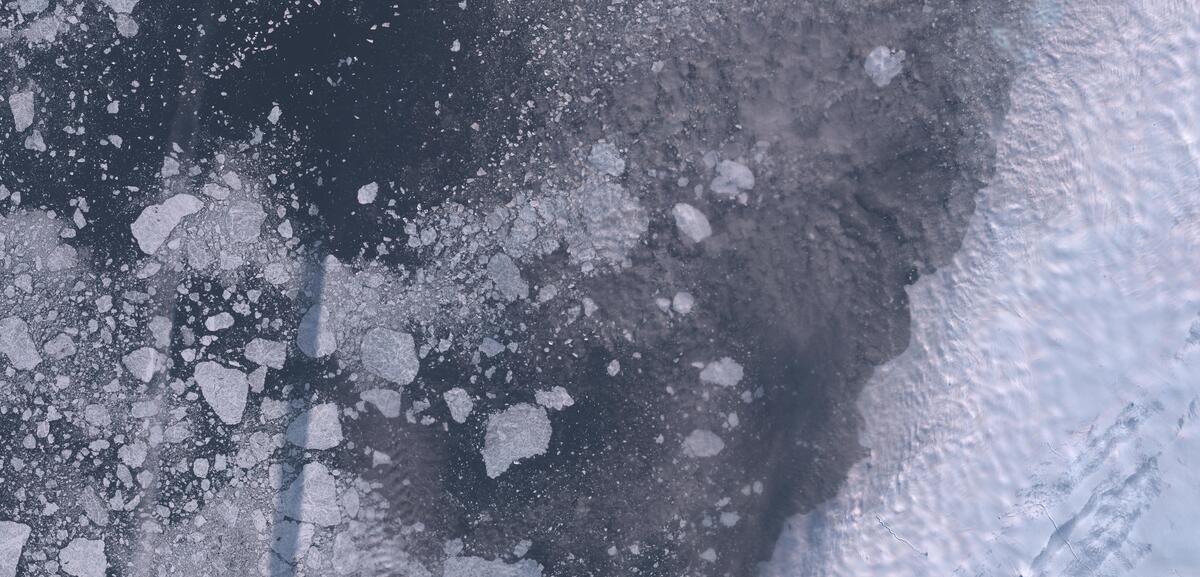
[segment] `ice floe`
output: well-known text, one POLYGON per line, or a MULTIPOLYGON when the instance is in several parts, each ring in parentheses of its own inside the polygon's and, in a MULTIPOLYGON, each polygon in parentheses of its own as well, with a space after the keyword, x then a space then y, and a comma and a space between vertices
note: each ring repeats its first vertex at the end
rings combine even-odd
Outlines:
POLYGON ((489 415, 482 454, 487 475, 492 478, 498 477, 519 461, 545 453, 548 447, 552 431, 550 421, 545 408, 525 403, 519 403, 497 413, 489 415))
POLYGON ((215 362, 207 361, 198 363, 194 371, 194 379, 199 386, 204 399, 224 424, 233 425, 240 423, 247 401, 249 382, 246 374, 236 369, 225 367, 215 362))

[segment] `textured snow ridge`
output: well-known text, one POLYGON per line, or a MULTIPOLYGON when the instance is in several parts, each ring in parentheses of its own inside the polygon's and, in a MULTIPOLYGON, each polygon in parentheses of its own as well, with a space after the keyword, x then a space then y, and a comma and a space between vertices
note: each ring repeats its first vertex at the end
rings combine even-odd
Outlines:
POLYGON ((1200 5, 1154 0, 1133 5, 1060 4, 1061 14, 1039 15, 1044 39, 1013 92, 994 183, 981 194, 974 219, 953 262, 911 286, 912 334, 908 351, 878 369, 860 399, 870 457, 854 467, 839 497, 815 513, 794 518, 778 546, 768 576, 936 575, 1081 577, 1088 576, 1156 577, 1194 574, 1200 563, 1193 530, 1200 515, 1200 316, 1200 269, 1194 265, 1200 246, 1200 198, 1195 193, 1196 127, 1200 125, 1200 5))
POLYGON ((488 477, 495 478, 507 471, 511 466, 521 460, 543 454, 548 449, 552 431, 549 418, 544 408, 524 403, 520 403, 492 415, 488 419, 482 455, 488 477))
POLYGON ((155 254, 183 219, 200 211, 204 205, 202 201, 189 194, 178 194, 159 204, 151 205, 145 208, 136 220, 131 224, 131 232, 141 250, 147 254, 155 254))
POLYGON ((209 406, 226 425, 235 425, 241 422, 243 413, 246 406, 249 389, 249 382, 246 374, 238 370, 225 367, 215 362, 206 361, 198 364, 194 371, 194 378, 201 390, 203 398, 209 406))
POLYGON ((0 521, 0 577, 15 577, 23 548, 30 534, 30 527, 24 524, 8 521, 0 521))

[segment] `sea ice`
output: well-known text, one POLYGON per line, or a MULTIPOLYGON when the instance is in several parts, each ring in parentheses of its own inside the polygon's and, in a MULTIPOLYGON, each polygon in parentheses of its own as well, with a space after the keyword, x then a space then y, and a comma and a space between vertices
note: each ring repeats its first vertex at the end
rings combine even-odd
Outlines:
POLYGON ((482 455, 487 475, 491 478, 496 478, 520 460, 543 454, 548 449, 552 431, 549 418, 544 408, 525 403, 520 403, 489 416, 482 455))
POLYGON ((560 386, 556 386, 549 390, 540 390, 535 392, 536 403, 550 410, 560 410, 574 405, 574 401, 566 389, 560 386))
POLYGON ((372 182, 360 187, 357 191, 357 202, 364 205, 373 203, 376 200, 379 187, 377 182, 372 182))
POLYGON ((131 225, 131 231, 141 250, 147 254, 154 254, 167 239, 184 217, 197 213, 204 206, 202 201, 189 194, 178 194, 159 204, 147 206, 131 225))
POLYGON ((864 70, 876 86, 880 88, 888 85, 897 74, 901 73, 906 55, 904 50, 894 51, 884 46, 876 46, 868 55, 864 62, 864 70))
POLYGON ((518 561, 513 564, 507 564, 502 559, 488 560, 480 557, 466 556, 455 556, 447 559, 441 577, 542 577, 543 569, 541 565, 534 561, 526 559, 518 561))
POLYGON ((64 572, 75 577, 104 577, 108 568, 105 550, 104 541, 80 538, 76 538, 59 552, 59 561, 64 572))
POLYGON ((327 356, 336 351, 338 346, 336 337, 331 327, 328 308, 319 303, 310 307, 299 323, 296 341, 299 349, 308 356, 312 358, 319 358, 327 356))
POLYGON ((311 462, 304 465, 299 476, 292 482, 281 496, 280 510, 286 516, 299 521, 327 527, 335 526, 341 522, 341 513, 338 503, 335 480, 326 466, 316 462, 311 462))
POLYGON ((686 315, 690 313, 694 306, 694 296, 690 293, 685 291, 681 291, 676 293, 672 299, 671 306, 675 312, 682 315, 686 315))
POLYGON ((384 417, 389 418, 395 418, 400 415, 402 399, 402 393, 388 389, 372 389, 360 393, 360 398, 365 401, 375 406, 384 417))
POLYGON ((360 355, 364 367, 373 374, 399 385, 407 385, 413 381, 419 370, 419 360, 416 354, 414 340, 411 334, 394 331, 383 327, 374 327, 364 335, 360 348, 360 355))
POLYGON ((624 173, 625 169, 625 163, 616 147, 612 144, 607 142, 600 142, 593 145, 591 148, 588 160, 593 169, 612 177, 617 177, 624 173))
POLYGON ((241 422, 249 390, 247 375, 238 370, 225 367, 215 362, 206 361, 198 364, 194 371, 194 379, 200 387, 204 399, 221 420, 226 425, 235 425, 241 422))
POLYGON ((487 265, 487 275, 493 282, 497 290, 510 302, 528 297, 529 289, 528 285, 521 275, 520 271, 510 256, 502 252, 492 256, 487 265))
POLYGON ((31 91, 24 91, 11 94, 8 99, 8 103, 13 116, 15 128, 17 132, 22 132, 33 124, 35 112, 35 104, 34 93, 31 91))
POLYGON ((721 160, 716 167, 717 174, 710 184, 710 188, 714 193, 729 198, 736 197, 741 191, 753 189, 756 181, 752 172, 746 165, 730 160, 721 160))
POLYGON ((259 338, 255 338, 246 345, 243 353, 246 359, 256 364, 278 370, 283 368, 286 360, 286 343, 259 338))
POLYGON ((326 403, 315 406, 297 416, 288 427, 286 431, 286 439, 293 444, 311 450, 324 450, 334 448, 342 442, 343 436, 338 407, 335 403, 326 403))
POLYGON ((709 362, 702 370, 700 374, 700 379, 702 383, 715 384, 724 387, 731 387, 737 385, 742 379, 744 375, 744 369, 739 363, 729 357, 724 357, 716 361, 709 362))
POLYGON ((685 203, 677 203, 672 210, 676 225, 681 233, 693 242, 700 242, 712 235, 712 229, 706 216, 692 205, 685 203))
POLYGON ((683 450, 686 456, 701 458, 706 458, 715 456, 721 452, 725 446, 723 440, 711 431, 704 429, 696 429, 686 437, 683 443, 683 450))
POLYGON ((25 544, 30 534, 30 527, 24 524, 10 521, 0 521, 0 577, 16 577, 19 560, 25 544))
POLYGON ((459 424, 464 423, 473 410, 474 404, 468 392, 461 388, 453 388, 443 393, 443 398, 449 410, 452 419, 459 424))
POLYGON ((31 337, 28 324, 21 317, 10 316, 0 320, 0 351, 6 356, 13 367, 20 370, 31 370, 41 363, 42 358, 38 352, 37 347, 31 337))

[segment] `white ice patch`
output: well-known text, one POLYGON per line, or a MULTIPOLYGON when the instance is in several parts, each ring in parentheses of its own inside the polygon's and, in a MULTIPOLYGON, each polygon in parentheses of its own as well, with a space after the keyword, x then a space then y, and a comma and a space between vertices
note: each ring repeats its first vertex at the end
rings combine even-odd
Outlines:
POLYGON ((157 372, 165 367, 165 358, 152 347, 143 347, 126 354, 122 359, 122 364, 131 375, 145 383, 149 383, 157 372))
POLYGON ((716 361, 709 362, 702 370, 700 374, 701 383, 714 384, 724 387, 731 387, 737 385, 742 379, 744 375, 744 369, 739 363, 729 357, 724 357, 716 361))
POLYGON ((682 235, 694 242, 700 242, 712 235, 712 230, 707 217, 699 210, 687 203, 677 203, 672 211, 676 225, 682 235))
POLYGON ((507 471, 511 466, 521 460, 543 454, 548 448, 552 431, 549 418, 544 408, 525 403, 521 403, 489 416, 482 455, 487 475, 491 478, 495 478, 507 471))
POLYGON ((259 338, 255 338, 246 345, 243 353, 246 359, 261 366, 266 366, 277 370, 282 369, 286 361, 287 355, 286 343, 259 338))
POLYGON ((556 386, 549 390, 540 390, 535 392, 536 403, 550 410, 561 410, 574 405, 574 401, 566 389, 560 386, 556 386))
POLYGON ((746 165, 730 160, 722 160, 716 166, 717 174, 710 184, 710 189, 717 194, 729 198, 734 198, 741 192, 753 189, 756 181, 752 172, 746 165))
POLYGON ((906 54, 904 50, 894 51, 884 46, 877 46, 869 53, 864 62, 864 69, 866 73, 877 87, 881 88, 888 85, 903 69, 903 64, 906 54))
POLYGON ((104 577, 108 567, 104 542, 100 540, 95 540, 80 538, 75 538, 64 548, 60 551, 58 556, 62 571, 75 577, 104 577))
POLYGON ((364 205, 373 203, 376 200, 379 187, 376 181, 371 183, 364 185, 357 190, 357 202, 364 205))
POLYGON ((360 398, 364 401, 374 405, 385 418, 395 418, 400 415, 402 403, 402 393, 388 389, 372 389, 360 393, 360 398))
POLYGON ((14 121, 14 125, 17 132, 22 132, 32 125, 35 114, 35 100, 33 91, 25 91, 11 94, 8 98, 8 102, 14 121))
POLYGON ((222 312, 215 315, 210 316, 206 318, 204 323, 207 330, 211 332, 214 332, 226 329, 234 326, 234 318, 229 312, 222 312))
POLYGON ((453 388, 443 393, 443 398, 448 408, 451 418, 458 423, 464 423, 472 412, 474 407, 474 404, 469 393, 461 388, 453 388))
POLYGON ((198 364, 194 371, 194 379, 200 387, 204 400, 223 422, 228 425, 235 425, 241 422, 249 390, 249 384, 247 375, 238 370, 225 367, 215 362, 206 361, 198 364))
POLYGON ((725 445, 721 438, 711 431, 704 429, 696 429, 685 438, 683 442, 683 448, 684 454, 690 457, 701 458, 709 458, 717 455, 724 449, 725 445))
POLYGON ((0 521, 0 577, 16 577, 21 554, 30 534, 30 527, 24 524, 8 521, 0 521))
POLYGON ((325 403, 311 408, 297 416, 287 428, 286 435, 287 440, 293 444, 311 450, 326 450, 337 446, 342 442, 343 436, 338 407, 335 403, 325 403))
POLYGON ((364 335, 360 348, 360 356, 364 367, 373 374, 399 385, 407 385, 413 381, 419 370, 419 360, 416 354, 415 343, 411 334, 394 331, 383 327, 374 327, 364 335))
POLYGON ((136 220, 131 224, 131 231, 141 250, 147 254, 155 254, 161 246, 169 237, 172 232, 180 223, 184 217, 197 213, 203 208, 204 204, 196 197, 189 194, 178 194, 159 204, 151 205, 145 208, 136 220))
POLYGON ((683 315, 687 315, 693 310, 695 301, 693 295, 685 291, 677 292, 672 299, 671 306, 676 313, 683 315))
POLYGON ((31 370, 41 364, 42 358, 38 352, 37 347, 31 337, 27 323, 19 317, 10 316, 0 320, 0 352, 6 356, 13 367, 20 370, 31 370))
POLYGON ((325 527, 337 526, 341 521, 341 513, 338 503, 336 485, 334 478, 326 466, 320 463, 311 462, 304 465, 300 474, 281 495, 280 511, 289 518, 325 527))

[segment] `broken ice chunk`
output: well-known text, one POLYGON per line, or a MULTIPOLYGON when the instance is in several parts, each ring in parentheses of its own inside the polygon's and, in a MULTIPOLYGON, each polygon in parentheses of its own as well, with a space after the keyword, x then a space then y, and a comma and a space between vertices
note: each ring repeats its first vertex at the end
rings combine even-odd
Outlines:
POLYGON ((0 352, 6 356, 13 367, 20 370, 31 370, 41 363, 42 359, 30 334, 29 327, 23 319, 15 316, 10 316, 0 320, 0 352))
POLYGON ((696 429, 686 437, 683 443, 683 450, 686 456, 701 458, 706 458, 715 456, 721 452, 725 446, 723 442, 717 435, 710 431, 705 429, 696 429))
POLYGON ((108 5, 110 9, 119 14, 128 14, 132 12, 139 0, 104 0, 104 3, 108 5))
POLYGON ((30 527, 24 524, 10 521, 0 521, 0 577, 16 577, 18 565, 24 546, 30 534, 30 527))
POLYGON ((74 342, 68 334, 64 333, 60 333, 43 345, 43 351, 54 359, 61 359, 73 355, 77 352, 74 342))
POLYGON ((335 447, 342 442, 343 436, 339 415, 339 407, 333 403, 325 403, 311 408, 297 416, 288 427, 286 433, 287 440, 293 444, 311 450, 325 450, 335 447))
POLYGON ((75 577, 104 577, 108 567, 103 541, 80 538, 75 538, 64 548, 59 553, 59 562, 64 572, 75 577))
POLYGON ((141 250, 147 254, 154 254, 167 239, 184 217, 197 213, 204 206, 202 201, 194 196, 187 194, 178 194, 159 204, 151 205, 145 208, 136 220, 131 224, 131 231, 141 250))
POLYGON ((249 201, 233 201, 228 210, 229 233, 232 240, 237 243, 249 243, 258 239, 261 232, 261 227, 266 218, 266 214, 258 203, 249 201))
POLYGON ((247 375, 238 370, 225 367, 215 362, 207 361, 197 364, 193 375, 196 382, 200 387, 203 398, 224 424, 235 425, 241 422, 249 390, 249 383, 247 375))
POLYGON ((273 106, 268 115, 268 120, 272 125, 277 124, 281 117, 282 113, 280 107, 276 105, 277 106, 273 106))
POLYGON ((210 182, 205 184, 202 188, 203 194, 217 200, 225 200, 229 198, 230 194, 230 190, 227 188, 219 184, 210 182))
POLYGON ((337 350, 337 340, 330 324, 328 308, 320 304, 316 304, 309 308, 299 323, 296 341, 299 349, 308 356, 312 358, 318 358, 328 356, 337 350))
POLYGON ((474 404, 469 394, 463 388, 454 388, 443 393, 443 398, 448 408, 451 418, 458 423, 464 423, 472 412, 474 404))
POLYGON ((373 203, 376 199, 378 191, 378 185, 376 182, 372 182, 360 187, 357 191, 357 202, 364 205, 373 203))
POLYGON ((619 152, 613 144, 606 142, 598 142, 592 146, 590 152, 588 160, 593 169, 604 174, 614 177, 620 176, 625 170, 625 162, 621 157, 619 152))
POLYGON ((677 203, 672 211, 677 227, 682 234, 693 242, 700 242, 712 235, 712 229, 706 216, 692 205, 685 203, 677 203))
POLYGON ((402 396, 400 392, 395 391, 388 389, 372 389, 360 393, 360 398, 365 401, 375 406, 384 417, 389 418, 395 418, 400 415, 402 396))
POLYGON ((864 69, 866 73, 877 87, 881 88, 888 85, 897 74, 901 73, 906 53, 902 50, 894 51, 885 46, 876 46, 868 55, 864 62, 864 69))
POLYGON ((149 383, 157 372, 163 367, 165 360, 153 347, 143 347, 126 354, 122 359, 122 364, 134 377, 145 383, 149 383))
POLYGON ((335 526, 341 522, 341 513, 338 503, 335 480, 326 466, 320 463, 311 462, 304 465, 300 474, 281 495, 280 511, 286 516, 299 521, 327 527, 335 526))
POLYGON ((700 379, 703 383, 714 384, 724 387, 731 387, 737 385, 743 377, 744 373, 743 367, 737 362, 729 357, 724 357, 716 361, 710 362, 701 370, 700 379))
POLYGON ((506 300, 511 301, 527 298, 529 290, 528 284, 524 281, 518 268, 510 256, 503 253, 499 253, 492 256, 487 265, 487 275, 493 282, 497 291, 501 293, 506 300))
POLYGON ((229 312, 222 312, 206 318, 204 325, 209 332, 214 332, 226 329, 232 327, 234 324, 234 318, 229 312))
POLYGON ((412 382, 419 370, 419 360, 416 354, 414 338, 408 333, 403 333, 382 327, 374 327, 364 335, 360 348, 360 356, 364 367, 375 375, 400 385, 406 385, 412 382))
POLYGON ((262 366, 266 366, 277 370, 282 369, 286 360, 286 347, 285 343, 259 338, 255 338, 245 346, 244 353, 245 358, 254 363, 262 366))
POLYGON ((8 102, 14 121, 15 128, 17 132, 22 132, 32 125, 35 113, 35 104, 34 93, 31 91, 12 93, 8 98, 8 102))
POLYGON ((442 577, 542 577, 543 569, 540 564, 532 560, 526 559, 510 564, 501 559, 488 560, 481 557, 467 556, 455 556, 447 559, 444 566, 442 577))
POLYGON ((755 181, 754 176, 750 169, 743 164, 730 160, 722 160, 716 166, 717 174, 710 184, 710 189, 719 195, 729 198, 736 197, 741 191, 754 189, 755 181))
POLYGON ((495 478, 507 471, 512 465, 523 459, 543 454, 548 449, 552 431, 549 418, 544 408, 524 403, 520 403, 489 416, 482 455, 487 475, 491 478, 495 478))
POLYGON ((550 410, 560 410, 574 405, 574 401, 566 389, 560 386, 556 386, 549 390, 540 390, 535 392, 536 403, 550 410))

